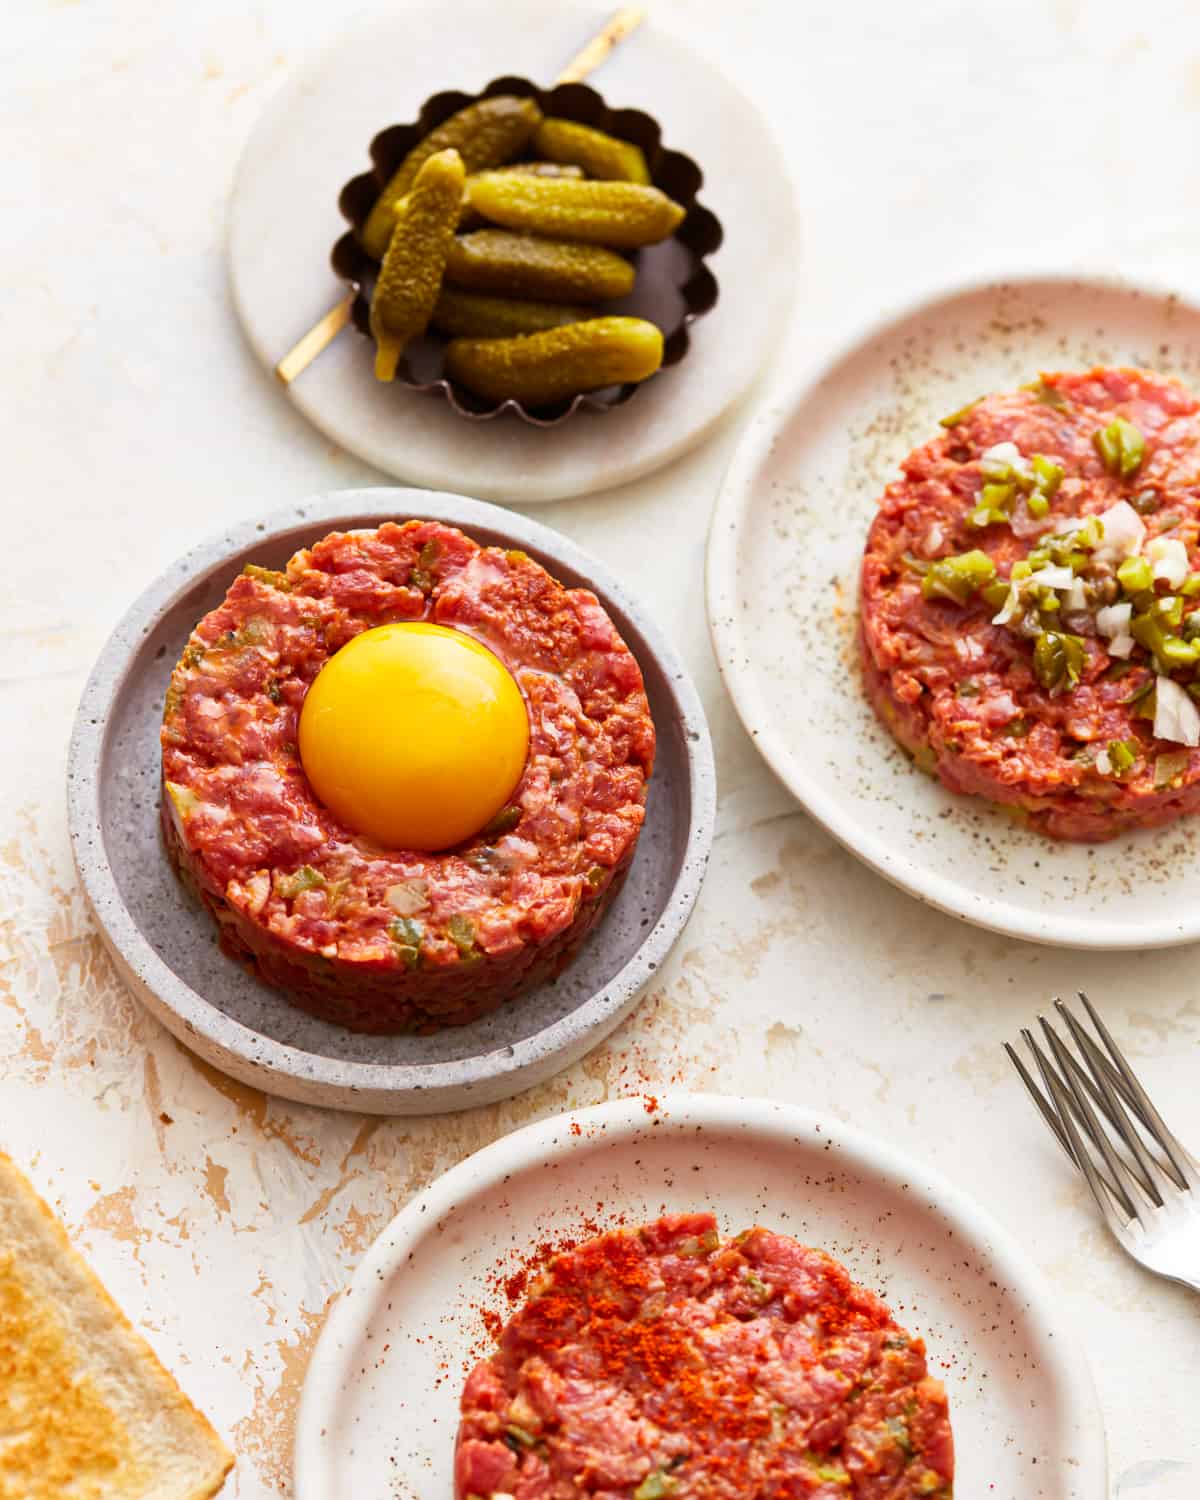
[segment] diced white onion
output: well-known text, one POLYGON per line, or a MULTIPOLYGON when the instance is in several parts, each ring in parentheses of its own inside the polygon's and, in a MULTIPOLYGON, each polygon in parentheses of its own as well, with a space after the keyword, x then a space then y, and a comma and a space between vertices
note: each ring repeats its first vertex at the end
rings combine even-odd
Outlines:
POLYGON ((1075 576, 1065 598, 1065 608, 1070 612, 1081 612, 1086 610, 1088 606, 1088 601, 1086 589, 1082 579, 1075 576))
POLYGON ((1013 581, 1009 587, 1009 591, 1001 610, 993 618, 992 623, 998 625, 1007 625, 1021 612, 1022 606, 1021 595, 1019 583, 1013 581))
POLYGON ((1014 470, 1023 475, 1028 475, 1031 471, 1031 465, 1013 441, 1006 441, 994 445, 981 453, 981 471, 985 478, 1000 480, 1007 478, 1010 470, 1014 470))
POLYGON ((1141 517, 1127 501, 1121 500, 1097 517, 1103 525, 1103 536, 1094 551, 1095 558, 1104 561, 1118 561, 1137 554, 1141 549, 1145 534, 1145 526, 1141 517))
POLYGON ((944 541, 944 533, 940 524, 935 521, 930 525, 924 540, 925 556, 932 557, 939 551, 944 541))
POLYGON ((1107 749, 1100 751, 1097 755, 1094 762, 1095 767, 1098 772, 1103 775, 1110 775, 1113 770, 1107 749))
POLYGON ((1096 628, 1103 637, 1115 638, 1127 634, 1132 614, 1132 606, 1129 601, 1102 607, 1096 613, 1096 628))
POLYGON ((1178 684, 1168 677, 1159 676, 1156 687, 1156 708, 1153 731, 1156 738, 1193 747, 1200 745, 1200 712, 1191 698, 1178 684))
POLYGON ((1047 565, 1034 572, 1028 580, 1030 584, 1058 590, 1069 589, 1075 581, 1075 575, 1070 567, 1062 565, 1047 565))
POLYGON ((1131 635, 1121 634, 1109 641, 1106 647, 1107 653, 1110 657, 1126 659, 1130 656, 1136 643, 1131 635))
POLYGON ((1151 540, 1145 549, 1145 556, 1151 562, 1153 578, 1165 580, 1171 588, 1178 588, 1187 577, 1189 566, 1187 549, 1184 543, 1178 539, 1159 536, 1151 540))

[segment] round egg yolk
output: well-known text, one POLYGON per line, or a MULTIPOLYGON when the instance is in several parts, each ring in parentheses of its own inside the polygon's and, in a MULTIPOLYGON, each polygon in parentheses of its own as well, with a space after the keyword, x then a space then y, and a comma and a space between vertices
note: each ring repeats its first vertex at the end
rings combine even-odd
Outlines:
POLYGON ((299 757, 316 796, 350 828, 387 848, 436 851, 457 845, 481 830, 507 802, 524 772, 530 729, 524 700, 512 675, 490 649, 460 631, 425 622, 402 622, 369 629, 346 644, 322 668, 305 698, 299 721, 299 757))

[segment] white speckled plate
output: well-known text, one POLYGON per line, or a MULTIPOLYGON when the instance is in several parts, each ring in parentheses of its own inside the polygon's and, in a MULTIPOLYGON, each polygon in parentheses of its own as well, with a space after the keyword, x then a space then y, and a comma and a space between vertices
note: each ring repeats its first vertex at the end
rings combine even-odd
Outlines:
POLYGON ((931 1371, 947 1383, 958 1452, 958 1493, 966 1499, 1105 1500, 1107 1463, 1103 1425, 1089 1371, 1042 1277, 1000 1227, 944 1180, 887 1146, 833 1120, 767 1101, 681 1095, 661 1102, 627 1098, 540 1122, 504 1138, 455 1167, 407 1205, 366 1255, 348 1289, 331 1311, 310 1365, 300 1407, 295 1458, 296 1500, 340 1500, 349 1495, 412 1500, 450 1500, 458 1399, 467 1371, 492 1348, 483 1315, 509 1312, 502 1284, 535 1244, 674 1211, 711 1209, 727 1234, 760 1222, 827 1250, 887 1299, 902 1324, 927 1338, 931 1371))
POLYGON ((748 429, 729 469, 714 515, 708 546, 708 609, 717 659, 742 720, 774 771, 819 822, 873 868, 923 901, 985 927, 1034 941, 1092 948, 1148 948, 1200 940, 1200 906, 1187 877, 1200 850, 1200 823, 1186 821, 1096 847, 1057 843, 1018 825, 979 800, 957 797, 917 770, 877 721, 864 696, 858 670, 857 599, 861 552, 878 498, 908 452, 937 430, 937 419, 984 392, 1010 390, 1042 371, 1114 363, 1147 365, 1200 386, 1200 310, 1180 298, 1100 278, 1063 276, 977 284, 933 298, 853 339, 784 400, 768 403, 748 429))
MULTIPOLYGON (((721 286, 717 307, 692 326, 692 348, 681 364, 657 377, 627 405, 607 414, 584 411, 553 429, 536 429, 509 416, 479 423, 458 417, 443 399, 375 381, 368 341, 349 328, 288 389, 289 397, 312 423, 342 446, 384 471, 417 484, 514 504, 539 503, 625 483, 673 460, 703 438, 751 383, 787 323, 798 257, 796 212, 786 167, 761 112, 723 73, 672 33, 656 13, 623 42, 588 81, 615 108, 640 107, 660 120, 666 145, 691 155, 705 174, 699 200, 721 219, 725 241, 708 263, 721 286)), ((613 13, 611 0, 549 5, 543 0, 457 0, 451 22, 441 0, 417 0, 342 24, 335 43, 282 87, 255 128, 240 164, 230 205, 229 252, 234 301, 248 339, 268 371, 346 290, 329 264, 330 250, 345 228, 336 199, 347 179, 369 168, 368 145, 380 128, 414 119, 425 98, 442 89, 475 91, 502 74, 548 83, 613 13)))

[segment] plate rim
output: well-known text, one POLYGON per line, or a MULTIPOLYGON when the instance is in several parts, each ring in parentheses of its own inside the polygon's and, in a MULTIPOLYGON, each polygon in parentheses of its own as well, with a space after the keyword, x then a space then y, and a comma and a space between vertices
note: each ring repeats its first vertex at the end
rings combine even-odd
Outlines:
POLYGON ((686 927, 704 881, 715 829, 716 779, 711 737, 702 703, 689 671, 663 631, 600 561, 559 531, 507 508, 449 493, 389 484, 320 492, 204 537, 160 573, 130 605, 108 637, 89 674, 73 722, 67 757, 67 825, 76 870, 103 942, 135 996, 191 1051, 243 1082, 298 1102, 387 1114, 436 1114, 512 1096, 555 1074, 602 1041, 632 1009, 686 927), (288 531, 369 516, 386 519, 406 512, 462 527, 491 529, 572 570, 635 623, 670 688, 678 710, 692 814, 679 870, 660 918, 614 977, 566 1014, 527 1037, 473 1057, 431 1063, 393 1064, 337 1059, 270 1038, 235 1019, 177 976, 142 932, 125 903, 105 854, 99 778, 111 707, 123 690, 142 640, 195 583, 197 576, 259 541, 265 546, 288 531), (488 1059, 486 1074, 473 1064, 488 1059))
POLYGON ((711 516, 705 552, 705 596, 710 637, 719 672, 740 721, 761 756, 806 813, 851 854, 890 883, 934 909, 988 931, 1038 944, 1098 951, 1123 951, 1180 946, 1200 940, 1200 908, 1190 923, 1160 919, 1114 930, 1096 919, 1061 914, 1049 905, 1039 913, 1025 911, 1000 897, 984 897, 930 871, 842 812, 844 802, 822 791, 760 705, 749 672, 739 659, 748 654, 742 640, 737 602, 736 558, 745 527, 755 475, 763 468, 777 439, 799 410, 844 362, 897 331, 900 325, 961 298, 1002 290, 1050 286, 1090 287, 1102 293, 1172 302, 1183 312, 1200 321, 1200 298, 1150 278, 1132 278, 1109 267, 1059 266, 1028 269, 982 268, 954 281, 935 281, 890 302, 885 309, 843 325, 790 383, 773 393, 743 430, 720 485, 711 516))
POLYGON ((1057 1380, 1069 1405, 1068 1417, 1087 1447, 1078 1454, 1078 1467, 1101 1500, 1107 1493, 1109 1465, 1103 1413, 1089 1360, 1070 1320, 1063 1317, 1048 1280, 1013 1235, 984 1208, 937 1170, 880 1138, 826 1114, 767 1098, 684 1092, 663 1094, 651 1115, 642 1096, 625 1097, 552 1115, 502 1137, 458 1162, 409 1200, 374 1240, 330 1308, 307 1368, 299 1404, 293 1448, 294 1500, 336 1500, 322 1473, 326 1423, 378 1300, 387 1296, 387 1284, 426 1233, 435 1233, 444 1216, 468 1198, 533 1165, 545 1167, 596 1146, 595 1126, 612 1142, 664 1127, 680 1133, 741 1129, 750 1138, 805 1138, 829 1147, 854 1169, 919 1189, 969 1244, 981 1248, 1045 1331, 1057 1363, 1057 1380))

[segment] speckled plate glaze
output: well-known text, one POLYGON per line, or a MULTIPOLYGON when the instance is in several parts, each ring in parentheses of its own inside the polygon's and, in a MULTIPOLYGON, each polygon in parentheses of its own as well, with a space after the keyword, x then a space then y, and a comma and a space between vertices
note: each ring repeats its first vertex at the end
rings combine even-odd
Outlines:
POLYGON ((965 1497, 1020 1496, 1024 1500, 1106 1500, 1107 1464, 1102 1420, 1089 1371, 1049 1289, 1016 1244, 977 1206, 919 1163, 835 1120, 775 1102, 683 1095, 662 1100, 625 1099, 546 1120, 509 1135, 452 1169, 406 1206, 365 1256, 350 1286, 331 1311, 310 1365, 299 1412, 295 1458, 296 1500, 340 1500, 349 1494, 450 1498, 459 1393, 469 1368, 492 1348, 483 1315, 510 1313, 502 1285, 532 1246, 678 1210, 710 1209, 726 1234, 759 1222, 827 1250, 887 1299, 903 1324, 928 1340, 931 1372, 947 1383, 958 1451, 958 1492, 965 1497))
POLYGON ((879 873, 939 909, 1008 935, 1046 943, 1101 949, 1161 947, 1200 939, 1200 908, 1187 878, 1200 852, 1200 821, 1186 821, 1098 846, 1060 844, 1029 831, 980 800, 957 797, 917 770, 877 720, 861 689, 857 639, 858 575, 866 534, 880 495, 908 452, 937 431, 938 418, 985 392, 1009 390, 1045 371, 1124 362, 1148 366, 1200 387, 1200 309, 1173 295, 1092 276, 1050 276, 980 283, 936 296, 855 336, 788 396, 765 407, 746 432, 724 481, 709 535, 707 570, 709 620, 718 662, 743 722, 772 768, 818 822, 879 873))
POLYGON ((293 1100, 381 1114, 427 1114, 496 1101, 546 1079, 591 1049, 622 1020, 683 929, 698 893, 711 847, 715 794, 711 743, 699 698, 681 662, 650 620, 600 564, 548 527, 479 501, 421 490, 372 488, 321 495, 204 543, 185 556, 144 593, 111 636, 84 690, 69 751, 69 824, 76 863, 107 946, 133 992, 179 1040, 216 1067, 241 1081, 293 1100), (280 567, 293 552, 330 532, 415 516, 456 524, 482 543, 525 549, 565 584, 594 590, 641 664, 658 734, 658 753, 639 848, 621 893, 579 957, 560 978, 481 1020, 427 1037, 358 1035, 308 1016, 219 952, 212 920, 185 892, 167 862, 158 831, 160 760, 158 735, 167 680, 192 628, 221 598, 246 561, 280 567))

